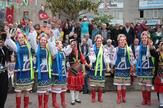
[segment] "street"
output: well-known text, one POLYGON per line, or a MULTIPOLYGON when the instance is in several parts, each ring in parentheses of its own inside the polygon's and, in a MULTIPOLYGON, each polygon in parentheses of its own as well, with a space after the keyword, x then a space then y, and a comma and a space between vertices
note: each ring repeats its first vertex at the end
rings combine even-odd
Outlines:
MULTIPOLYGON (((83 94, 79 95, 81 96, 82 103, 80 104, 76 103, 73 107, 70 103, 71 102, 70 95, 69 93, 66 94, 67 108, 158 108, 158 105, 157 96, 155 92, 152 93, 152 104, 151 106, 147 106, 141 105, 142 98, 141 96, 141 92, 137 91, 128 91, 127 94, 127 102, 118 105, 116 102, 116 92, 112 91, 104 93, 103 98, 103 103, 95 102, 97 103, 91 103, 91 98, 89 94, 83 94)), ((7 101, 5 107, 6 108, 15 108, 15 93, 11 93, 13 94, 8 94, 7 101)), ((37 94, 35 93, 31 93, 30 96, 30 103, 29 108, 37 108, 37 94)), ((51 97, 50 95, 49 102, 49 108, 53 108, 52 105, 51 101, 51 97)), ((57 100, 60 104, 60 97, 58 97, 57 100)), ((22 100, 22 107, 23 105, 23 98, 22 100)))

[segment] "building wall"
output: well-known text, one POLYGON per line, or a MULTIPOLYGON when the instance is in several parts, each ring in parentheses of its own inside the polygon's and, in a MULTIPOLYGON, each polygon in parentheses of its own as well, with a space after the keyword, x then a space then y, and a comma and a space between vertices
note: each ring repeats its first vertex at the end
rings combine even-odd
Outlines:
POLYGON ((124 10, 123 8, 124 16, 124 24, 126 21, 135 22, 135 19, 139 17, 138 3, 140 1, 136 0, 124 0, 124 10))
POLYGON ((109 8, 107 8, 103 9, 105 14, 112 15, 113 17, 112 24, 117 24, 115 23, 123 24, 128 21, 136 23, 137 21, 142 20, 146 20, 150 22, 154 22, 158 20, 160 20, 160 24, 161 23, 163 22, 163 7, 162 9, 139 9, 139 2, 143 0, 102 0, 105 4, 108 3, 109 8), (140 18, 140 11, 142 10, 143 12, 143 16, 144 17, 140 18), (117 4, 117 8, 116 6, 114 7, 111 6, 111 2, 113 4, 117 4), (118 5, 121 3, 123 3, 123 6, 118 7, 118 5))

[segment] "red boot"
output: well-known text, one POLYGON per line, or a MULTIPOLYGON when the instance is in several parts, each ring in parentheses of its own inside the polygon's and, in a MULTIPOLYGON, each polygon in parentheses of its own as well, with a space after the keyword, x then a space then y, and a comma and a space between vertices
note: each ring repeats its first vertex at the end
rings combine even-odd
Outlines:
POLYGON ((44 94, 44 108, 48 108, 48 95, 46 94, 44 94))
POLYGON ((146 105, 147 103, 147 95, 145 94, 147 94, 145 90, 143 91, 142 92, 142 96, 143 98, 142 105, 146 105))
POLYGON ((43 95, 38 95, 38 102, 39 108, 42 108, 42 99, 43 95))
POLYGON ((120 104, 121 102, 121 90, 117 90, 117 104, 120 104))
POLYGON ((126 100, 126 89, 123 89, 121 90, 122 94, 122 102, 124 102, 125 104, 126 100))
POLYGON ((65 97, 65 92, 63 92, 60 94, 61 98, 61 102, 62 108, 66 108, 65 97))
POLYGON ((16 97, 16 108, 20 108, 21 104, 21 97, 16 97))
POLYGON ((59 108, 59 106, 56 99, 57 94, 56 93, 52 93, 52 104, 54 108, 59 108))
POLYGON ((24 98, 24 108, 30 108, 28 107, 29 105, 29 98, 30 97, 26 96, 24 98))
POLYGON ((102 97, 102 88, 99 88, 98 91, 98 100, 101 104, 103 102, 102 97))
POLYGON ((146 91, 147 104, 147 105, 151 105, 151 91, 146 91))
POLYGON ((95 103, 96 101, 95 97, 96 99, 96 93, 95 89, 92 89, 91 93, 92 95, 92 103, 95 103))

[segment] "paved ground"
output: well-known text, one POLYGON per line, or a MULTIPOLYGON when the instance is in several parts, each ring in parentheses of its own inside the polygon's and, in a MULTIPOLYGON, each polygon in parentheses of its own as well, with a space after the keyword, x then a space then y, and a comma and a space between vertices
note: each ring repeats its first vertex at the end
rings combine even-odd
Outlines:
MULTIPOLYGON (((158 103, 156 93, 152 93, 152 105, 150 106, 145 106, 141 105, 141 102, 142 100, 140 96, 141 96, 141 93, 136 91, 132 92, 131 91, 127 92, 127 101, 124 105, 124 103, 119 105, 116 104, 116 93, 114 92, 108 92, 104 93, 104 102, 102 103, 91 103, 90 96, 89 94, 81 94, 81 98, 82 102, 81 104, 77 104, 73 106, 71 105, 70 104, 70 95, 68 92, 66 95, 67 104, 67 108, 158 108, 158 103)), ((6 103, 6 107, 4 108, 15 108, 15 95, 14 93, 12 94, 8 94, 7 102, 6 103)), ((28 108, 37 108, 37 94, 35 93, 31 93, 30 96, 30 107, 28 108)), ((51 97, 50 95, 49 102, 49 108, 54 108, 51 105, 51 97)), ((60 99, 58 96, 58 101, 60 101, 60 99)))

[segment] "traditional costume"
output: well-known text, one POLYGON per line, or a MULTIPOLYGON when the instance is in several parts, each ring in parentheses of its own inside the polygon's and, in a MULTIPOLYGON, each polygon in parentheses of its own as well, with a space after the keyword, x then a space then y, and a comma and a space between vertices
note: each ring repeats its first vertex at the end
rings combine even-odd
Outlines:
POLYGON ((97 44, 94 44, 92 48, 90 48, 89 57, 91 66, 92 66, 90 70, 89 76, 90 80, 91 91, 92 97, 92 101, 93 103, 97 100, 95 99, 96 97, 96 89, 98 89, 98 100, 99 102, 103 102, 102 97, 103 88, 105 87, 105 76, 106 68, 106 64, 109 64, 109 58, 106 51, 108 50, 104 50, 104 48, 102 44, 102 39, 101 35, 97 35, 96 38, 96 42, 99 38, 101 42, 100 46, 97 47, 97 44))
POLYGON ((40 34, 38 39, 38 45, 36 42, 37 35, 36 31, 33 31, 33 33, 30 33, 29 39, 31 43, 32 47, 33 48, 34 48, 36 55, 36 74, 37 78, 36 79, 37 85, 38 101, 39 108, 42 108, 42 99, 44 94, 44 108, 48 108, 48 92, 51 86, 51 55, 48 49, 47 42, 47 35, 44 33, 40 34), (44 41, 46 42, 43 42, 44 41))
POLYGON ((151 103, 151 92, 152 82, 153 74, 154 64, 152 60, 152 56, 151 56, 150 52, 149 48, 150 49, 147 42, 148 37, 148 33, 144 32, 141 34, 141 38, 143 39, 139 47, 139 52, 137 61, 136 66, 136 74, 138 78, 139 84, 140 85, 142 86, 142 92, 143 100, 142 104, 144 105, 148 104, 149 106, 151 103))
POLYGON ((106 70, 107 70, 105 74, 105 76, 110 76, 111 74, 111 68, 113 67, 111 63, 111 61, 113 61, 113 59, 114 55, 113 55, 115 51, 115 48, 112 44, 112 40, 110 39, 108 39, 107 42, 108 44, 110 42, 111 45, 109 46, 106 44, 104 47, 104 48, 106 51, 108 58, 110 62, 108 65, 107 63, 107 67, 106 70))
POLYGON ((71 101, 72 99, 71 104, 73 105, 76 103, 74 102, 81 103, 81 100, 79 98, 79 93, 83 88, 84 82, 84 78, 82 70, 82 65, 80 65, 84 62, 83 57, 82 55, 81 57, 81 53, 80 51, 77 47, 77 45, 76 41, 72 39, 71 41, 71 45, 72 44, 74 45, 72 49, 70 54, 69 55, 69 61, 70 67, 68 71, 68 77, 67 81, 68 85, 68 89, 70 90, 71 96, 71 101))
MULTIPOLYGON (((126 44, 125 42, 123 45, 124 46, 120 46, 116 47, 116 49, 114 53, 114 60, 113 64, 115 69, 114 76, 114 82, 113 84, 117 86, 117 103, 120 104, 122 102, 126 103, 126 86, 129 86, 131 82, 130 79, 130 69, 134 64, 134 58, 131 48, 129 48, 126 44)), ((120 39, 124 38, 126 42, 126 36, 122 34, 119 34, 117 40, 120 41, 120 39)), ((122 44, 120 42, 119 42, 119 44, 122 44)))
POLYGON ((158 68, 155 74, 154 87, 155 91, 159 94, 159 98, 160 106, 159 104, 160 107, 158 108, 163 108, 163 52, 162 51, 163 49, 161 48, 163 44, 163 42, 161 42, 157 51, 155 50, 157 49, 152 48, 154 49, 150 49, 151 55, 155 57, 156 63, 155 61, 157 68, 158 66, 158 68))
POLYGON ((60 94, 61 98, 61 104, 63 108, 66 108, 65 99, 65 93, 67 89, 67 80, 66 63, 66 54, 68 54, 71 50, 71 48, 70 47, 64 48, 62 48, 62 43, 61 41, 57 41, 55 46, 55 41, 50 39, 49 41, 49 45, 51 53, 53 57, 52 64, 52 85, 51 89, 52 95, 52 99, 53 105, 55 108, 59 108, 59 106, 56 99, 57 94, 60 94))
POLYGON ((33 64, 31 51, 31 47, 30 45, 25 38, 25 35, 23 33, 19 32, 18 32, 16 36, 16 42, 15 42, 10 38, 9 33, 5 42, 5 43, 9 48, 16 52, 16 57, 15 74, 15 92, 17 92, 16 101, 16 108, 20 108, 21 104, 21 92, 23 92, 23 90, 26 94, 24 96, 24 108, 28 108, 29 102, 29 98, 28 94, 32 89, 33 82, 34 76, 34 69, 33 64), (20 36, 20 40, 19 38, 20 36), (20 43, 21 42, 23 43, 20 43))

